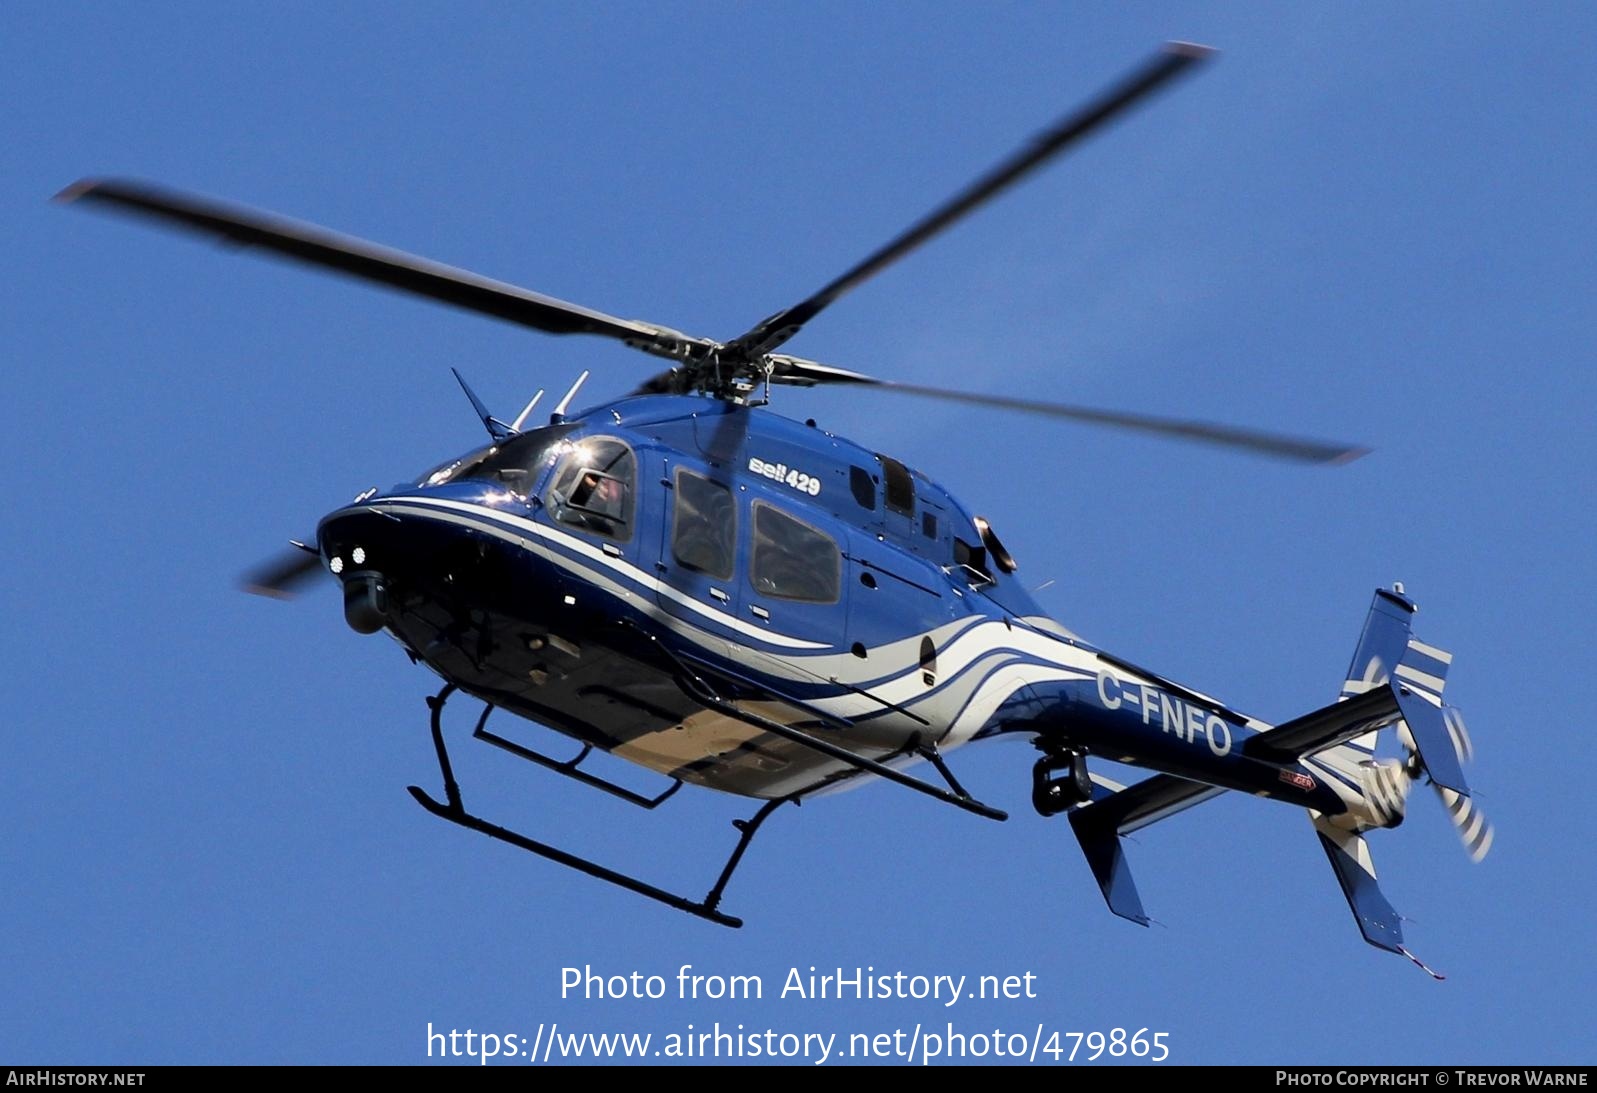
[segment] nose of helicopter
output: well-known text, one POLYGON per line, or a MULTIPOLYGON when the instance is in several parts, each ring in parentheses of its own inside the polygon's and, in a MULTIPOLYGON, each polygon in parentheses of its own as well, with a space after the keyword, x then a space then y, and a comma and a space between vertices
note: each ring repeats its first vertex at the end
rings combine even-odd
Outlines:
POLYGON ((512 499, 463 490, 402 488, 390 494, 370 496, 326 515, 317 528, 317 546, 328 567, 343 585, 346 622, 359 633, 373 633, 395 624, 403 612, 427 611, 427 604, 455 605, 501 601, 523 580, 511 581, 503 571, 512 561, 518 578, 530 576, 524 552, 509 549, 496 532, 496 524, 521 514, 507 509, 512 499))
POLYGON ((328 514, 318 525, 317 544, 328 568, 343 586, 346 622, 359 633, 375 633, 387 625, 401 593, 428 595, 432 581, 440 574, 439 561, 470 536, 466 528, 404 505, 401 494, 371 498, 328 514))
POLYGON ((390 586, 395 579, 403 579, 407 565, 398 523, 377 505, 347 507, 330 514, 320 522, 317 532, 317 545, 329 569, 343 587, 346 622, 357 632, 368 634, 382 630, 389 612, 390 586))

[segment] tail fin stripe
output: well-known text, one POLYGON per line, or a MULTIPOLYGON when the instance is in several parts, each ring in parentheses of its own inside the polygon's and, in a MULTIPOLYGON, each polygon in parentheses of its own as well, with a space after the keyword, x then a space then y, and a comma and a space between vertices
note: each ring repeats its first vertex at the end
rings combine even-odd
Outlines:
POLYGON ((1410 694, 1431 706, 1441 710, 1446 708, 1442 696, 1424 687, 1404 680, 1401 685, 1405 694, 1410 694))
POLYGON ((1423 642, 1416 638, 1410 637, 1408 644, 1408 648, 1440 662, 1444 665, 1450 665, 1453 658, 1451 653, 1423 642))
POLYGON ((1394 674, 1400 678, 1431 691, 1440 698, 1445 686, 1445 679, 1419 670, 1405 662, 1398 665, 1394 674))

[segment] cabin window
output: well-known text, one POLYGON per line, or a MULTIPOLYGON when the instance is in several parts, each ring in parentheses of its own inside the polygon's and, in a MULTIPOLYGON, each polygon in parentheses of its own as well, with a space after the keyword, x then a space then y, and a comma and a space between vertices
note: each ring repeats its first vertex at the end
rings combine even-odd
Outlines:
POLYGON ((675 478, 672 535, 672 552, 676 562, 686 568, 723 580, 732 578, 736 533, 735 509, 731 492, 728 488, 705 477, 679 468, 675 478))
POLYGON ((878 458, 883 466, 885 482, 885 506, 888 511, 912 517, 914 512, 915 498, 912 473, 905 465, 894 459, 878 454, 878 458))
POLYGON ((835 542, 824 533, 762 501, 755 501, 753 508, 754 529, 751 580, 756 591, 761 595, 812 603, 836 603, 841 597, 841 554, 835 542))
POLYGON ((922 518, 922 533, 925 538, 933 540, 937 539, 937 518, 935 514, 931 512, 924 512, 922 518))
POLYGON ((572 445, 562 457, 547 495, 548 508, 558 522, 614 540, 625 541, 631 539, 636 477, 636 460, 631 448, 616 438, 596 437, 582 440, 572 445))
POLYGON ((866 510, 876 511, 876 480, 864 467, 850 466, 850 485, 852 494, 857 503, 866 510))

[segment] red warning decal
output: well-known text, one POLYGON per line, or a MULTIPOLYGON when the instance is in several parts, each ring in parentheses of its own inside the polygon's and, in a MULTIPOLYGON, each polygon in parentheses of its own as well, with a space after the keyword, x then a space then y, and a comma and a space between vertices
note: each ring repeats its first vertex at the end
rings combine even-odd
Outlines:
POLYGON ((1280 780, 1303 790, 1313 790, 1316 786, 1316 782, 1311 776, 1293 771, 1283 769, 1279 773, 1280 780))

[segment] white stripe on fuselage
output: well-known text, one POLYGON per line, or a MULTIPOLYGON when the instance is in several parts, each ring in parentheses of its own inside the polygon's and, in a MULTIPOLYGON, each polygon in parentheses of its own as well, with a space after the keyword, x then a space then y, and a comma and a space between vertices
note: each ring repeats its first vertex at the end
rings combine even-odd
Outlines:
MULTIPOLYGON (((1096 654, 1024 628, 1012 628, 1001 622, 987 621, 970 627, 944 648, 937 651, 937 678, 948 681, 956 679, 975 662, 996 652, 1006 652, 1046 662, 1035 666, 1042 669, 1056 666, 1073 670, 1060 678, 1091 678, 1097 670, 1096 654)), ((919 664, 912 664, 896 676, 874 683, 870 693, 882 701, 896 705, 907 705, 927 695, 919 664)), ((1051 672, 1047 678, 1057 678, 1051 672)))
MULTIPOLYGON (((928 691, 919 662, 919 647, 925 635, 910 635, 870 649, 867 663, 897 662, 886 677, 871 679, 869 695, 846 693, 809 700, 813 706, 850 719, 880 714, 883 703, 919 710, 936 726, 948 729, 939 742, 945 750, 967 742, 989 723, 995 711, 1025 686, 1094 678, 1107 671, 1126 683, 1166 687, 1163 682, 1103 661, 1095 650, 1026 626, 977 615, 938 628, 952 639, 936 652, 936 687, 928 691)), ((766 654, 817 679, 847 683, 838 667, 854 658, 831 645, 797 638, 755 626, 680 592, 652 573, 573 534, 494 507, 446 498, 411 496, 379 500, 344 510, 418 516, 474 528, 532 551, 531 538, 547 546, 536 554, 641 606, 660 621, 700 643, 717 635, 677 615, 659 615, 666 597, 710 623, 776 650, 766 654)), ((1328 763, 1327 779, 1344 798, 1360 791, 1345 784, 1341 763, 1328 763)), ((1268 724, 1249 718, 1248 728, 1268 730, 1268 724)))
MULTIPOLYGON (((962 742, 979 731, 994 709, 1024 684, 1093 677, 1098 665, 1096 654, 1035 630, 991 620, 965 620, 953 641, 938 653, 938 678, 946 687, 986 658, 990 664, 981 666, 985 678, 950 690, 966 693, 953 708, 936 709, 936 696, 926 692, 917 658, 920 634, 888 644, 912 650, 889 679, 873 682, 870 698, 850 693, 813 700, 817 707, 850 718, 879 712, 881 702, 925 708, 929 697, 933 719, 957 729, 947 746, 962 742)), ((793 651, 782 654, 800 668, 810 661, 835 661, 835 655, 811 656, 797 650, 828 650, 833 647, 756 627, 687 596, 633 564, 566 532, 490 506, 444 498, 398 497, 360 505, 359 511, 426 517, 480 530, 529 549, 528 538, 534 538, 578 555, 575 560, 550 550, 550 560, 593 581, 607 574, 626 583, 613 587, 623 595, 627 584, 673 599, 707 620, 762 643, 793 651)), ((685 621, 672 616, 664 621, 678 626, 685 621)), ((659 606, 644 599, 645 607, 659 606)))

